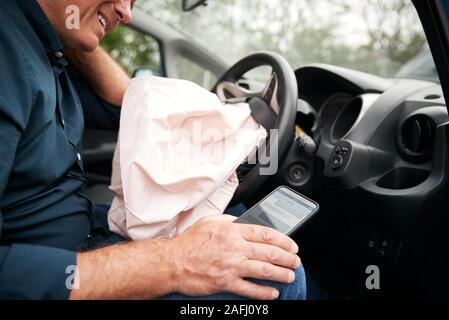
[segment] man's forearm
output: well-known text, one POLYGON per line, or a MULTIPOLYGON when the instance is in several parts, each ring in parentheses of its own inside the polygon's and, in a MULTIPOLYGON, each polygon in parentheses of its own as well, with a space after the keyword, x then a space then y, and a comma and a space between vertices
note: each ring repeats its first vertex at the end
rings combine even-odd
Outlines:
POLYGON ((69 51, 65 53, 71 65, 88 81, 94 92, 104 100, 116 106, 121 106, 125 92, 129 84, 130 79, 128 75, 123 69, 105 50, 99 47, 94 52, 79 52, 69 51))
POLYGON ((175 290, 174 286, 177 282, 176 273, 175 253, 169 244, 170 240, 145 240, 116 245, 83 253, 78 253, 77 258, 78 273, 77 278, 79 289, 73 289, 69 299, 147 299, 156 298, 169 293, 175 290))
POLYGON ((291 270, 298 268, 301 262, 297 255, 298 247, 292 239, 272 229, 266 227, 233 223, 235 217, 221 215, 204 218, 170 240, 148 240, 132 242, 78 254, 77 261, 78 271, 74 281, 80 288, 72 290, 70 299, 146 299, 157 298, 173 292, 190 296, 203 296, 223 292, 227 292, 254 299, 276 299, 280 293, 273 287, 253 283, 247 279, 258 279, 289 283, 294 281, 295 273, 291 270))

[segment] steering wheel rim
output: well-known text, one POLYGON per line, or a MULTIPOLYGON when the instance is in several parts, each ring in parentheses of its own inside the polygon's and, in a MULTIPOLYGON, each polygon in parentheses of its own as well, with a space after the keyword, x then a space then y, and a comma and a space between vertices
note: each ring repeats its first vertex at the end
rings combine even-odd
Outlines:
MULTIPOLYGON (((274 128, 277 129, 277 150, 278 156, 277 160, 278 168, 281 160, 289 148, 294 139, 294 128, 298 95, 297 81, 293 70, 287 61, 280 55, 274 52, 264 51, 246 57, 234 64, 218 81, 212 90, 223 100, 225 98, 223 89, 232 96, 245 99, 257 96, 262 97, 275 111, 278 115, 274 128), (237 85, 237 81, 247 72, 261 66, 272 66, 272 72, 267 84, 262 92, 253 92, 244 89, 237 85)), ((245 176, 240 182, 232 200, 230 205, 234 205, 242 202, 252 195, 266 182, 270 175, 263 175, 259 174, 262 165, 258 162, 245 176)), ((275 142, 276 137, 271 136, 270 140, 275 142)), ((271 151, 276 151, 274 147, 271 151)))

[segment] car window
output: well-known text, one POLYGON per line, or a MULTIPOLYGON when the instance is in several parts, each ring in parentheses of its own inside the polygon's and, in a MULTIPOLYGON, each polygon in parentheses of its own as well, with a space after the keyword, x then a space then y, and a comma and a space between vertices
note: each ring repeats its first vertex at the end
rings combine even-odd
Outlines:
POLYGON ((159 42, 156 38, 152 37, 125 25, 120 25, 109 33, 102 41, 101 46, 108 51, 131 76, 150 75, 164 76, 163 69, 161 63, 161 50, 159 42))
POLYGON ((243 57, 258 51, 270 50, 279 53, 287 59, 294 68, 311 63, 325 63, 359 70, 386 77, 393 77, 402 66, 415 56, 426 44, 426 38, 414 6, 410 0, 367 0, 363 1, 345 0, 253 0, 249 1, 233 0, 208 1, 208 5, 189 12, 182 12, 178 0, 154 0, 138 2, 138 6, 153 16, 183 33, 206 50, 216 55, 229 66, 243 57))
POLYGON ((181 54, 177 54, 175 62, 178 75, 177 74, 178 78, 195 82, 196 83, 206 89, 211 89, 215 84, 218 80, 218 77, 209 70, 192 61, 186 57, 181 54))

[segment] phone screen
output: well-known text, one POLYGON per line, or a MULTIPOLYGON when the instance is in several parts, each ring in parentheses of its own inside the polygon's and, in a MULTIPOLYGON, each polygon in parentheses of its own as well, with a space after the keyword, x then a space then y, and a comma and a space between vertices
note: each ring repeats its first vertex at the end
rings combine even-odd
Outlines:
POLYGON ((299 227, 299 225, 306 221, 311 214, 315 213, 318 209, 318 204, 317 204, 296 192, 285 187, 281 187, 275 190, 260 202, 251 208, 234 222, 240 223, 261 225, 270 227, 284 234, 289 234, 299 227))

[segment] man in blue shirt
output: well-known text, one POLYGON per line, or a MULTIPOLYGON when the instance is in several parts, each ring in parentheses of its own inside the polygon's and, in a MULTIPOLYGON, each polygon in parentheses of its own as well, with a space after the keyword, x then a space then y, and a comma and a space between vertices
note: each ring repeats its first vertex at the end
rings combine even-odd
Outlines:
POLYGON ((129 80, 128 76, 99 46, 100 40, 119 23, 128 23, 131 19, 132 0, 1 0, 0 5, 0 290, 0 298, 58 299, 115 298, 157 298, 174 292, 192 296, 202 296, 224 292, 252 298, 270 299, 278 297, 304 298, 304 276, 297 253, 297 245, 290 239, 270 229, 257 226, 232 224, 229 216, 216 217, 203 220, 172 240, 152 240, 123 243, 107 247, 95 248, 100 228, 91 203, 84 193, 85 181, 83 169, 81 137, 84 126, 114 130, 118 129, 121 102, 129 80), (69 6, 78 10, 80 21, 79 28, 67 27, 69 6), (249 282, 245 278, 262 279, 294 284, 287 287, 273 282, 249 282), (292 288, 298 289, 292 297, 292 288))

